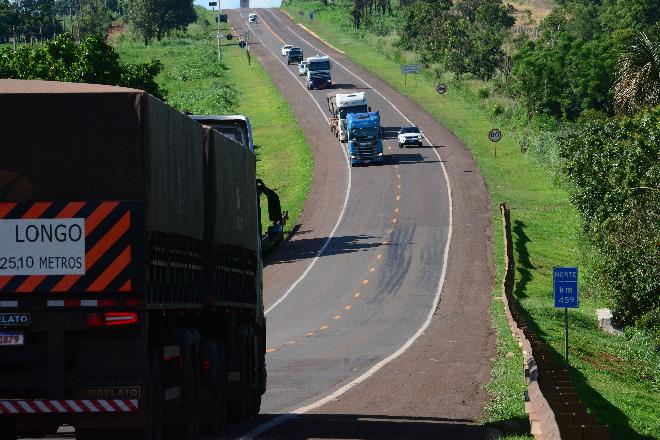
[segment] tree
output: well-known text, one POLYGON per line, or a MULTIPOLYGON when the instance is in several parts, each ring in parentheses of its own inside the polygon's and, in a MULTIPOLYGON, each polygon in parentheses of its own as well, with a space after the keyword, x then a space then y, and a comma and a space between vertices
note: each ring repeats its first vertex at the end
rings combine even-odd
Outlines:
POLYGON ((618 63, 616 82, 614 89, 614 103, 616 111, 621 114, 632 114, 645 107, 650 107, 660 104, 660 43, 652 42, 645 33, 638 33, 629 48, 623 52, 618 63))
POLYGON ((653 109, 646 109, 632 117, 610 118, 589 112, 582 117, 575 129, 560 139, 560 151, 564 161, 564 171, 574 185, 571 191, 571 198, 582 217, 585 234, 600 252, 600 257, 594 268, 599 289, 608 294, 613 303, 615 314, 623 324, 635 324, 649 328, 654 326, 660 337, 660 326, 654 318, 660 317, 660 278, 657 273, 660 266, 660 179, 660 145, 657 141, 660 137, 660 106, 653 109))
POLYGON ((177 29, 185 29, 187 25, 196 21, 197 16, 193 6, 192 0, 129 0, 128 21, 133 28, 143 39, 146 46, 154 38, 159 39, 170 32, 177 29))
POLYGON ((115 85, 142 89, 159 98, 164 98, 164 93, 154 80, 164 66, 158 61, 139 64, 122 64, 114 48, 106 44, 102 35, 87 36, 77 45, 68 34, 62 34, 42 44, 19 46, 16 51, 7 47, 0 48, 0 78, 23 79, 34 79, 115 85))
POLYGON ((197 21, 197 15, 193 5, 192 0, 161 0, 158 4, 158 16, 156 37, 160 40, 165 35, 174 30, 184 30, 191 23, 197 21))

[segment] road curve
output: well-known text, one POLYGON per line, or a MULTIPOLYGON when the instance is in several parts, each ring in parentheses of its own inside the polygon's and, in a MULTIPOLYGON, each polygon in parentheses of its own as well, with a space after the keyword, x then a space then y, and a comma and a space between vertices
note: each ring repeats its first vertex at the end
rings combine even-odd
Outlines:
MULTIPOLYGON (((268 362, 269 384, 260 416, 249 423, 231 426, 228 436, 260 436, 264 438, 320 438, 353 437, 419 437, 445 435, 458 438, 481 438, 486 434, 472 423, 488 400, 483 385, 488 381, 495 342, 487 315, 492 285, 490 205, 485 186, 471 156, 453 135, 412 102, 300 28, 278 10, 257 10, 260 23, 252 26, 251 48, 293 108, 315 152, 326 152, 334 163, 316 156, 317 163, 334 179, 327 199, 310 196, 305 215, 312 209, 330 209, 336 213, 340 201, 338 179, 350 193, 344 209, 331 240, 316 237, 311 251, 289 244, 282 249, 289 255, 282 260, 298 262, 296 267, 270 264, 264 278, 269 291, 265 298, 271 305, 286 292, 287 297, 268 312, 268 362), (422 148, 399 150, 395 139, 386 140, 386 164, 349 169, 338 158, 339 146, 327 126, 326 90, 307 93, 297 75, 297 66, 287 66, 278 52, 284 41, 302 48, 307 56, 323 52, 333 58, 333 80, 344 88, 366 90, 372 108, 381 112, 382 125, 394 129, 411 122, 422 127, 430 141, 422 148), (319 243, 328 244, 319 256, 319 243), (306 413, 292 419, 291 413, 306 413), (442 300, 436 305, 442 287, 442 300)), ((247 28, 247 11, 232 11, 229 18, 240 34, 247 28)), ((315 178, 316 191, 329 188, 315 178)), ((304 232, 313 230, 303 219, 304 232)), ((304 233, 293 237, 304 241, 304 233)))

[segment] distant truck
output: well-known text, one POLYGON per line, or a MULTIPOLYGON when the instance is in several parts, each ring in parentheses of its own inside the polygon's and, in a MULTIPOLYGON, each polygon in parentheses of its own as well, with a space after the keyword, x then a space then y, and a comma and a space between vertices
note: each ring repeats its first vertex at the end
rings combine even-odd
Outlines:
POLYGON ((327 56, 320 56, 307 57, 307 87, 309 90, 330 88, 332 87, 331 66, 330 58, 327 56))
POLYGON ((346 122, 348 141, 348 152, 351 165, 379 162, 384 162, 382 138, 382 131, 379 112, 369 112, 365 113, 347 113, 346 122))
MULTIPOLYGON (((126 439, 159 440, 165 430, 172 438, 190 440, 202 432, 217 433, 226 417, 243 421, 257 414, 266 385, 265 353, 266 329, 262 293, 261 231, 255 157, 248 118, 229 117, 197 122, 142 91, 108 86, 37 81, 0 80, 1 116, 4 125, 0 161, 0 397, 0 439, 16 439, 18 435, 39 437, 54 433, 62 423, 74 425, 79 440, 121 436, 126 439), (210 127, 216 123, 229 137, 210 127)), ((269 206, 269 217, 274 221, 280 216, 279 203, 269 206)))
POLYGON ((257 23, 257 15, 254 13, 250 13, 248 16, 248 22, 251 23, 257 23))
POLYGON ((287 53, 287 63, 288 65, 292 63, 301 62, 303 61, 303 50, 300 48, 296 47, 292 47, 287 53))
POLYGON ((338 137, 341 142, 347 142, 346 117, 348 113, 363 113, 371 111, 367 104, 367 96, 365 92, 359 92, 357 93, 328 93, 327 98, 328 108, 332 116, 329 121, 332 132, 338 137))

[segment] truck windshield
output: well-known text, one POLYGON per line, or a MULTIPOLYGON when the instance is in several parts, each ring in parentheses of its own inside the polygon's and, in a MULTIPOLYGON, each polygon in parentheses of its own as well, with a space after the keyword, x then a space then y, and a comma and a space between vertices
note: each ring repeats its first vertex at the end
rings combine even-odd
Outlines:
POLYGON ((327 60, 323 61, 313 61, 308 63, 308 70, 312 71, 323 70, 329 70, 331 69, 330 64, 331 63, 327 60))
POLYGON ((372 140, 377 138, 379 134, 378 128, 374 127, 366 127, 364 128, 360 128, 352 129, 350 138, 351 140, 360 141, 372 140))
POLYGON ((339 111, 339 118, 341 119, 345 119, 347 114, 352 113, 366 113, 367 111, 367 106, 365 105, 358 105, 354 106, 342 107, 339 111))

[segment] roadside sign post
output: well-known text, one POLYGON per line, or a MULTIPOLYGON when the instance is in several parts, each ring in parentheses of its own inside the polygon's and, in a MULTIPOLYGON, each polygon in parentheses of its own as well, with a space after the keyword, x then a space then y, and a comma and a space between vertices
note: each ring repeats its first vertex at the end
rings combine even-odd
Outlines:
POLYGON ((221 47, 220 42, 221 38, 220 27, 220 6, 219 4, 220 0, 216 0, 218 1, 211 1, 209 2, 209 6, 213 7, 218 6, 217 11, 217 15, 216 19, 217 23, 217 44, 218 62, 221 62, 221 47))
POLYGON ((248 65, 251 65, 251 56, 250 52, 249 39, 250 31, 248 30, 246 30, 245 34, 246 50, 248 65))
POLYGON ((564 327, 565 331, 564 346, 565 363, 569 366, 568 355, 568 308, 579 308, 578 283, 578 267, 554 267, 553 272, 554 307, 559 308, 563 307, 565 312, 564 317, 565 323, 564 327))
POLYGON ((491 129, 488 135, 489 140, 494 143, 494 157, 496 157, 496 143, 501 139, 502 135, 500 130, 496 128, 492 129, 491 129))
POLYGON ((446 93, 447 89, 447 87, 446 85, 441 83, 442 84, 438 84, 436 88, 437 93, 442 95, 442 94, 446 93))
POLYGON ((421 70, 421 68, 420 64, 408 64, 406 65, 402 65, 401 68, 401 72, 404 76, 404 85, 407 85, 407 75, 410 74, 419 74, 421 70))

